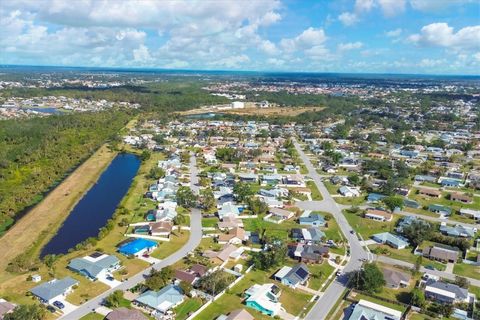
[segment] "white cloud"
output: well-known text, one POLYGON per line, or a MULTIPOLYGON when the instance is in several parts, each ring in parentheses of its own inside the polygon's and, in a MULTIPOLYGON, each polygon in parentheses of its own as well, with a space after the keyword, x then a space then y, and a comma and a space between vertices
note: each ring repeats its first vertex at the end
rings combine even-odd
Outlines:
POLYGON ((414 34, 408 37, 408 40, 418 45, 427 46, 435 46, 455 49, 456 50, 469 50, 473 49, 476 50, 480 49, 480 25, 474 26, 470 26, 463 28, 456 32, 446 23, 433 23, 422 27, 422 28, 419 34, 414 34))
POLYGON ((406 1, 404 0, 377 0, 382 10, 383 14, 387 17, 391 17, 396 15, 405 11, 405 7, 406 1))
POLYGON ((283 66, 285 64, 285 60, 281 59, 273 58, 269 58, 268 60, 267 58, 267 63, 268 63, 275 66, 283 66))
POLYGON ((280 44, 285 51, 290 52, 294 52, 294 51, 306 49, 321 45, 325 42, 327 38, 323 29, 318 29, 310 27, 302 32, 301 34, 294 38, 289 38, 281 40, 280 44))
POLYGON ((259 47, 263 52, 269 55, 275 55, 280 53, 278 49, 274 43, 268 40, 264 40, 260 43, 259 47))
POLYGON ((164 65, 165 68, 170 69, 180 69, 189 67, 189 62, 181 60, 175 59, 172 60, 172 61, 165 64, 164 65))
POLYGON ((243 64, 250 61, 250 59, 247 55, 243 54, 241 55, 228 57, 215 61, 211 61, 209 64, 213 66, 220 67, 222 67, 232 69, 236 69, 240 67, 243 64))
POLYGON ((385 34, 386 36, 392 38, 400 36, 402 32, 402 29, 400 28, 395 29, 390 31, 387 31, 385 34))
POLYGON ((341 51, 346 51, 359 49, 363 47, 363 44, 364 43, 356 41, 358 42, 340 43, 338 46, 338 50, 341 51))
POLYGON ((134 61, 140 64, 145 65, 153 62, 153 60, 150 54, 149 49, 145 45, 141 44, 138 48, 133 50, 133 55, 134 61))
POLYGON ((338 17, 339 21, 344 25, 347 26, 351 26, 358 22, 359 20, 358 16, 354 13, 346 12, 342 12, 338 17))
POLYGON ((421 67, 434 67, 446 64, 447 63, 446 59, 422 59, 418 65, 421 67))
POLYGON ((355 5, 355 12, 369 12, 375 5, 375 1, 373 0, 356 0, 355 5))

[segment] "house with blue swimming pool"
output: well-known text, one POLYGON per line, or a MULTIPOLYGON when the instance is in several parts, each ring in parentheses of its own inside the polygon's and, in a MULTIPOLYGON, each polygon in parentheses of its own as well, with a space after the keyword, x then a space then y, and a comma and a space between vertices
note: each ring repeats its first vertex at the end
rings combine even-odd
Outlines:
POLYGON ((156 242, 151 240, 139 238, 134 240, 120 246, 118 250, 121 253, 128 256, 135 256, 137 257, 143 255, 143 254, 152 252, 158 246, 156 242))
POLYGON ((271 316, 277 315, 282 308, 279 298, 281 294, 281 289, 274 284, 270 283, 271 284, 264 284, 262 285, 256 284, 249 288, 245 293, 245 304, 249 307, 254 309, 264 314, 271 316))

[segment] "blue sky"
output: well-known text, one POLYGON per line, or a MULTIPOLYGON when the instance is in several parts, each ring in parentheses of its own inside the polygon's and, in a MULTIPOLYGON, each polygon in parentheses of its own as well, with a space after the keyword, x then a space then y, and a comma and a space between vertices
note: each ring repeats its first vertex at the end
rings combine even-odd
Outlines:
POLYGON ((462 74, 480 74, 480 2, 476 0, 301 0, 216 1, 104 0, 4 0, 0 6, 0 64, 125 67, 148 67, 182 69, 285 71, 462 74))

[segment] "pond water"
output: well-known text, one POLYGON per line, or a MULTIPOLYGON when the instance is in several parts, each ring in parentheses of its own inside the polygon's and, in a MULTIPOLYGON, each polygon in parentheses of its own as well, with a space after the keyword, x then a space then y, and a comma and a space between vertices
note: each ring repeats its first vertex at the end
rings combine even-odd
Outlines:
POLYGON ((100 228, 104 226, 111 217, 120 202, 127 192, 140 166, 140 160, 135 154, 118 154, 103 173, 102 173, 97 182, 84 196, 74 208, 56 234, 42 250, 40 257, 50 254, 62 254, 67 253, 69 249, 90 237, 97 236, 100 228))

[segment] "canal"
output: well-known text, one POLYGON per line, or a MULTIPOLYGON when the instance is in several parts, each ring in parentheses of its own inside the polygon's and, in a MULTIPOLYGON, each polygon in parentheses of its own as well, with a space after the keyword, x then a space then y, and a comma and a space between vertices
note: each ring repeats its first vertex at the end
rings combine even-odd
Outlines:
POLYGON ((100 228, 104 226, 109 218, 110 219, 118 205, 127 192, 140 166, 141 160, 135 155, 126 153, 117 155, 107 168, 101 175, 97 181, 76 205, 56 234, 42 250, 40 257, 50 254, 65 254, 71 248, 90 237, 97 236, 100 228))

